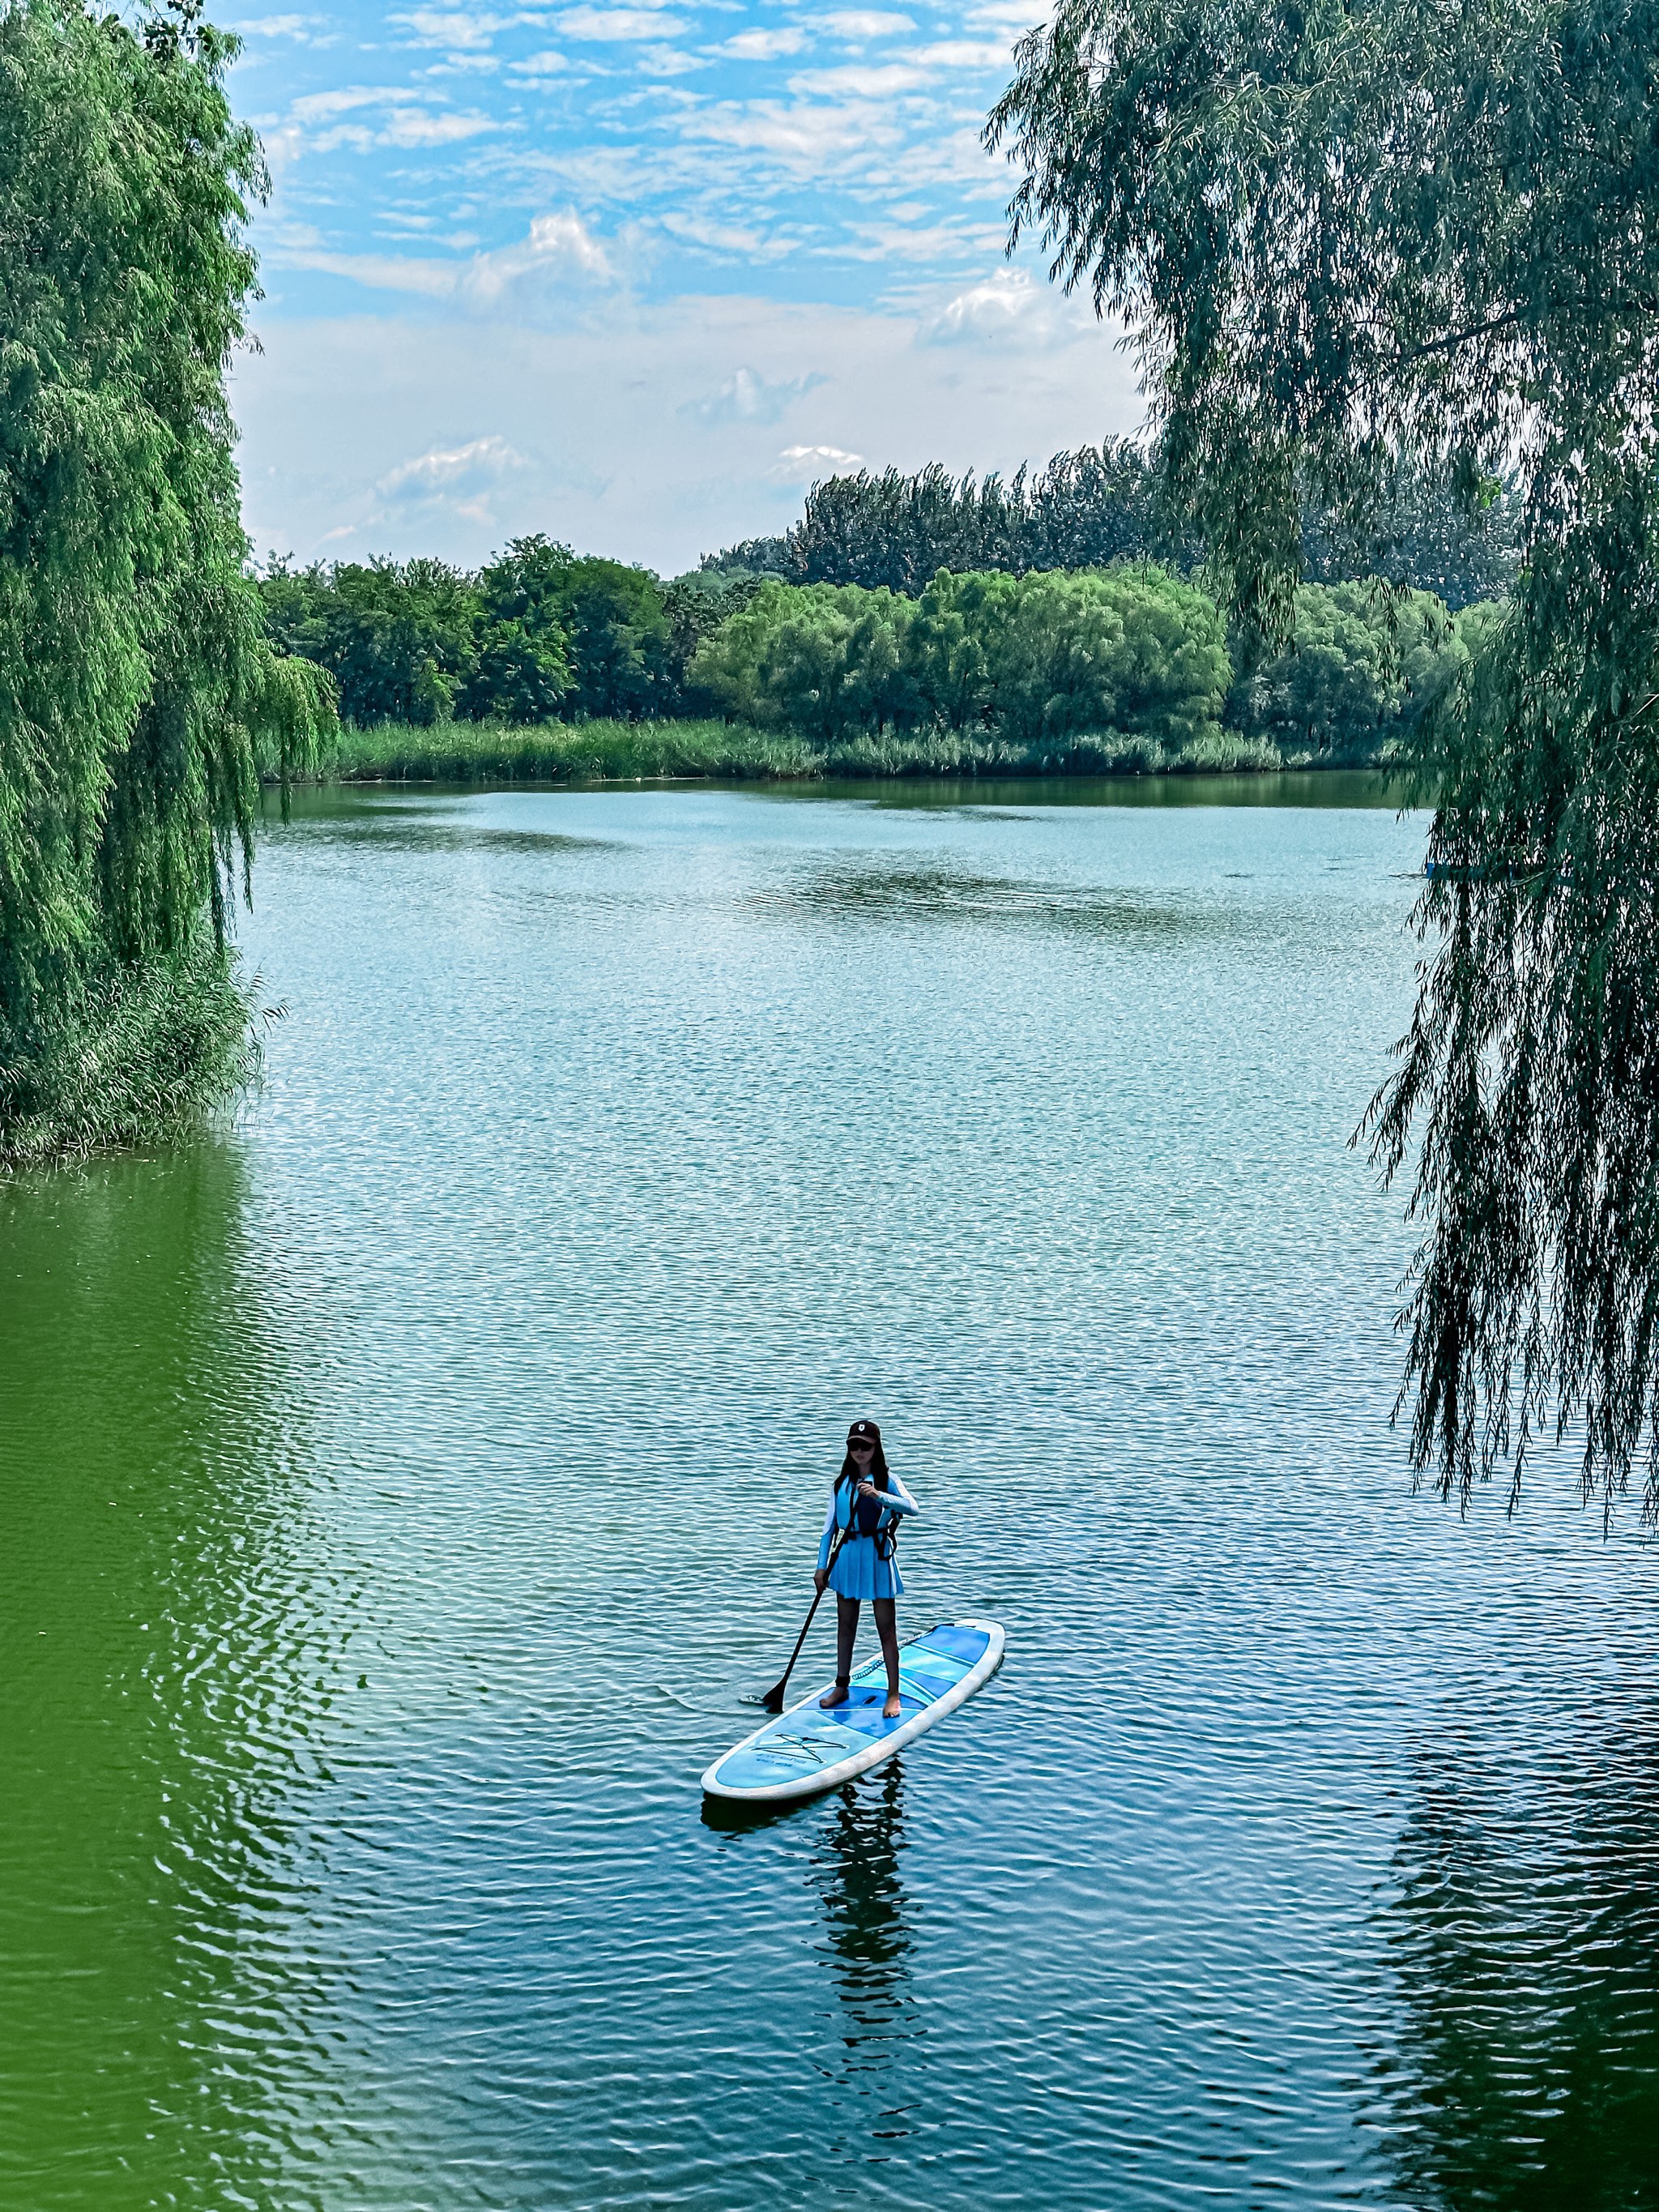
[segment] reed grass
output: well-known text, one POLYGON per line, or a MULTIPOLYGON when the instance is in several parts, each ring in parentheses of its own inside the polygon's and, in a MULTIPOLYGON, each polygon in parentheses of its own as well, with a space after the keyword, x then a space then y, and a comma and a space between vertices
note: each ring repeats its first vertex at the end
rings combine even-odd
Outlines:
POLYGON ((341 781, 623 781, 694 777, 753 780, 806 777, 819 772, 813 750, 794 737, 708 720, 642 723, 596 720, 573 726, 550 724, 519 727, 489 722, 438 722, 425 726, 387 722, 365 727, 343 726, 322 770, 327 780, 341 781))
POLYGON ((933 731, 862 736, 830 746, 814 746, 796 736, 711 720, 632 724, 617 721, 514 727, 494 723, 440 721, 426 726, 396 723, 343 727, 319 768, 322 781, 339 782, 599 782, 704 778, 732 781, 1271 772, 1288 764, 1270 740, 1224 730, 1182 748, 1167 748, 1154 740, 1108 732, 1057 744, 1021 744, 995 736, 933 731))
POLYGON ((48 1024, 25 1036, 0 1031, 0 1168, 171 1142, 244 1091, 258 1077, 262 1061, 255 988, 242 980, 234 951, 216 945, 204 918, 182 949, 134 966, 112 961, 93 970, 71 997, 58 1004, 48 1024))

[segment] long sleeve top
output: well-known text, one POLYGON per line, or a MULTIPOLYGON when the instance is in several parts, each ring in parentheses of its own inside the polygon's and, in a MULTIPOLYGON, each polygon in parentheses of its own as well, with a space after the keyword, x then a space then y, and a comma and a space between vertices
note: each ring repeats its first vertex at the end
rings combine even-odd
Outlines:
MULTIPOLYGON (((837 1530, 849 1528, 859 1505, 878 1502, 859 1499, 856 1485, 839 1480, 832 1492, 821 1540, 817 1564, 819 1570, 827 1569, 837 1530)), ((890 1471, 886 1492, 879 1492, 877 1531, 883 1534, 892 1528, 899 1518, 920 1514, 920 1505, 899 1477, 890 1471)), ((849 1544, 869 1540, 861 1530, 848 1537, 849 1544)))

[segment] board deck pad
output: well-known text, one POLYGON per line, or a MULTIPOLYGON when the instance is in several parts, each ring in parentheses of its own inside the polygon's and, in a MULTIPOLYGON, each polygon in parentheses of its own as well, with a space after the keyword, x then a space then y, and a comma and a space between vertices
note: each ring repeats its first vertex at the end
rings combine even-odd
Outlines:
POLYGON ((702 1777, 705 1790, 716 1796, 760 1799, 803 1796, 865 1771, 921 1733, 929 1721, 964 1701, 992 1674, 1002 1651, 1002 1632, 995 1623, 963 1622, 936 1626, 903 1643, 899 1650, 901 1713, 890 1720, 882 1714, 887 1694, 885 1662, 878 1653, 852 1675, 847 1701, 826 1710, 817 1704, 823 1686, 727 1753, 702 1777))

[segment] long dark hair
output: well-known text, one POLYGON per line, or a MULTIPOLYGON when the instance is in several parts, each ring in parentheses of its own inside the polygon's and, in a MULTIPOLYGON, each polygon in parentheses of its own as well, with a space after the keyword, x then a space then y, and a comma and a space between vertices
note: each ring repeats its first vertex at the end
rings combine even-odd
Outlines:
MULTIPOLYGON (((872 1419, 868 1425, 876 1431, 876 1448, 869 1457, 869 1478, 879 1492, 892 1488, 887 1475, 887 1455, 880 1447, 880 1429, 876 1429, 876 1423, 872 1419)), ((841 1463, 841 1474, 836 1474, 836 1482, 852 1482, 854 1490, 863 1480, 854 1460, 851 1450, 841 1463)))

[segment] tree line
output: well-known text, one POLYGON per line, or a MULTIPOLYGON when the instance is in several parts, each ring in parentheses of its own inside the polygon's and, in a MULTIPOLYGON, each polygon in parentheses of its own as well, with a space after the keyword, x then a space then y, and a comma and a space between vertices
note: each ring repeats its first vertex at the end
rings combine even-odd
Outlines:
POLYGON ((665 583, 642 568, 584 556, 539 536, 519 539, 472 574, 430 559, 297 568, 275 562, 261 586, 275 641, 327 671, 353 723, 646 721, 718 714, 831 747, 860 737, 933 730, 984 734, 1064 755, 1082 737, 1109 733, 1178 751, 1225 726, 1298 759, 1357 762, 1378 757, 1447 689, 1490 603, 1452 614, 1431 593, 1377 594, 1368 584, 1304 585, 1292 633, 1273 653, 1251 657, 1204 590, 1166 567, 1124 562, 1108 568, 938 571, 915 595, 860 584, 794 583, 744 570, 697 571, 665 583))
POLYGON ((705 636, 750 596, 758 578, 697 571, 665 583, 645 568, 571 551, 538 533, 516 539, 476 573, 429 557, 302 566, 274 558, 259 584, 272 640, 283 652, 313 661, 333 679, 341 714, 361 726, 386 720, 422 726, 453 719, 532 725, 550 720, 647 721, 689 711, 688 667, 705 636))
MULTIPOLYGON (((704 558, 708 573, 770 573, 790 583, 857 584, 918 595, 942 567, 956 573, 1097 568, 1124 560, 1152 561, 1189 574, 1200 562, 1204 547, 1187 511, 1172 499, 1162 453, 1133 440, 1109 440, 1054 455, 1040 471, 957 477, 938 465, 908 475, 893 468, 836 476, 811 489, 801 520, 780 537, 751 539, 704 558)), ((1328 501, 1304 498, 1298 518, 1302 574, 1324 585, 1374 577, 1436 594, 1452 610, 1504 594, 1515 574, 1520 516, 1513 484, 1495 477, 1484 480, 1474 499, 1462 498, 1443 473, 1401 462, 1361 513, 1344 513, 1328 501)))

